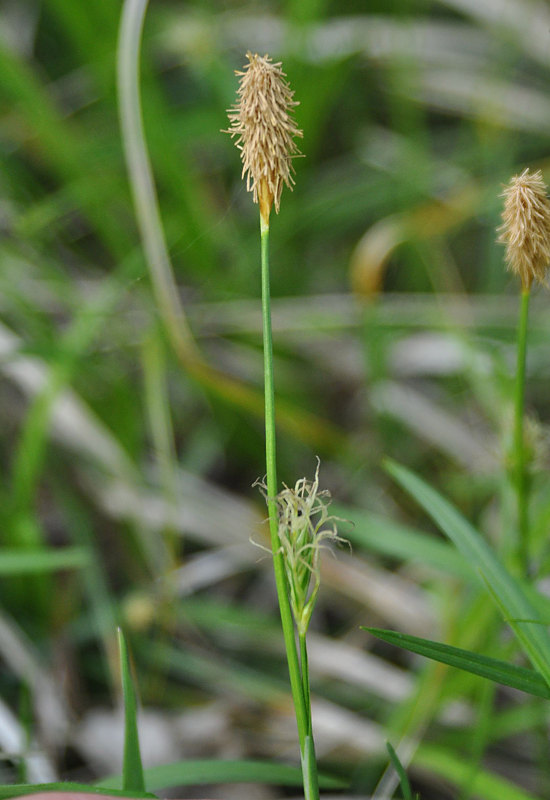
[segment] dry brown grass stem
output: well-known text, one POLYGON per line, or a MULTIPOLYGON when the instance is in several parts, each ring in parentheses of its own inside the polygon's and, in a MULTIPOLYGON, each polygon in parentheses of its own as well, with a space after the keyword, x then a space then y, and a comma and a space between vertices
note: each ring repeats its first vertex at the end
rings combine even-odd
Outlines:
POLYGON ((529 291, 534 280, 546 285, 546 275, 550 259, 550 201, 547 195, 547 189, 540 170, 532 174, 526 168, 521 174, 513 177, 502 193, 505 200, 502 216, 503 222, 499 229, 500 233, 499 241, 506 245, 506 261, 509 269, 520 277, 523 291, 529 291))

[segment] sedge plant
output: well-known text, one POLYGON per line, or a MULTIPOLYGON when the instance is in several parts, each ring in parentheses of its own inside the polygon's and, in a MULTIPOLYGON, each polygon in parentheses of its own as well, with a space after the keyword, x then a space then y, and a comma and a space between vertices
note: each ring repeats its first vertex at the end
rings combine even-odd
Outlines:
MULTIPOLYGON (((493 549, 481 532, 477 530, 443 497, 418 477, 403 467, 391 462, 386 467, 397 483, 414 498, 458 549, 467 563, 475 567, 472 574, 489 593, 533 668, 529 669, 489 656, 446 644, 402 633, 369 627, 365 629, 377 638, 444 664, 452 666, 539 698, 550 699, 550 637, 535 592, 527 591, 523 579, 530 574, 531 556, 529 541, 529 492, 532 455, 526 445, 525 424, 525 387, 529 299, 535 282, 545 284, 550 258, 550 201, 540 171, 532 174, 527 169, 513 177, 503 192, 504 204, 499 240, 506 245, 506 260, 508 267, 521 280, 521 297, 517 341, 517 368, 515 380, 514 431, 509 460, 510 478, 516 494, 517 513, 516 566, 520 567, 520 574, 515 574, 493 549)), ((402 767, 393 763, 398 772, 402 767)))
POLYGON ((318 467, 313 482, 301 478, 293 488, 286 487, 278 493, 276 449, 275 404, 270 296, 269 240, 271 210, 278 212, 283 186, 291 188, 294 182, 292 158, 300 154, 295 139, 303 136, 292 115, 296 102, 280 63, 275 63, 266 55, 262 57, 249 52, 244 70, 236 72, 240 79, 236 103, 228 112, 230 124, 229 132, 241 152, 243 177, 259 208, 261 248, 261 281, 263 332, 265 411, 266 480, 260 485, 267 501, 275 578, 300 747, 305 800, 318 799, 318 778, 313 737, 306 635, 319 587, 320 576, 319 553, 324 539, 338 539, 332 516, 327 513, 327 493, 319 490, 318 467))
POLYGON ((550 260, 550 202, 547 195, 547 189, 540 171, 532 173, 526 168, 522 173, 513 177, 503 192, 504 206, 499 240, 506 245, 505 257, 509 269, 520 278, 521 286, 521 296, 517 340, 517 362, 515 383, 514 428, 510 462, 512 482, 515 489, 517 501, 517 556, 520 572, 528 575, 530 568, 529 524, 529 498, 530 480, 529 457, 525 433, 525 382, 529 304, 533 283, 546 283, 546 274, 550 260))

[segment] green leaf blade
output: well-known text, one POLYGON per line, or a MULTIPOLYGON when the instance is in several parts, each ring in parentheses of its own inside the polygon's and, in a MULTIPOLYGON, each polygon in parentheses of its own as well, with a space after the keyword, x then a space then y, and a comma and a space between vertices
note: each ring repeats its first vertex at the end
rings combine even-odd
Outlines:
POLYGON ((137 798, 154 798, 154 795, 141 792, 122 791, 121 789, 111 788, 102 788, 97 786, 77 783, 73 782, 54 782, 42 784, 4 784, 0 785, 0 800, 6 800, 27 795, 49 792, 64 793, 68 793, 74 797, 80 794, 94 794, 99 797, 104 796, 111 796, 137 798))
POLYGON ((124 711, 125 726, 124 735, 124 747, 122 781, 122 790, 145 794, 145 782, 140 750, 137 723, 137 707, 135 686, 131 674, 129 657, 126 642, 120 627, 118 631, 124 711))
POLYGON ((90 561, 90 556, 86 548, 73 546, 58 548, 46 548, 42 547, 28 551, 21 548, 4 548, 0 555, 0 577, 5 577, 52 572, 60 570, 81 569, 89 565, 90 561))
POLYGON ((496 601, 530 661, 550 687, 550 639, 537 610, 528 598, 520 582, 510 574, 478 531, 446 500, 436 491, 407 469, 393 462, 388 462, 387 469, 404 490, 411 495, 455 545, 477 573, 481 582, 496 601))
POLYGON ((406 771, 401 762, 395 750, 389 741, 386 742, 386 747, 392 764, 399 777, 404 800, 413 800, 411 788, 406 771))
MULTIPOLYGON (((238 761, 202 759, 171 763, 144 769, 147 788, 157 791, 173 787, 189 785, 243 783, 249 782, 276 785, 298 787, 302 786, 302 773, 299 767, 280 763, 246 760, 236 760, 238 761)), ((347 788, 346 782, 331 776, 319 774, 319 786, 326 790, 347 788)), ((104 789, 120 788, 122 784, 122 777, 109 777, 96 784, 104 789)))
POLYGON ((372 635, 388 643, 434 660, 466 671, 497 683, 511 687, 535 696, 550 699, 550 688, 538 672, 509 664, 500 660, 456 647, 399 632, 368 627, 363 627, 372 635))

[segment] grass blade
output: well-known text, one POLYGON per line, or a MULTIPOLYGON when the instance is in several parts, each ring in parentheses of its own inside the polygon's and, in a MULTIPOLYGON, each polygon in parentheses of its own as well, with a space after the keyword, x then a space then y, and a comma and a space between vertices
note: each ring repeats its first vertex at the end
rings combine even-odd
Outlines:
POLYGON ((57 792, 69 793, 73 797, 77 797, 79 793, 89 795, 93 793, 100 797, 105 795, 110 796, 130 797, 141 798, 145 797, 154 798, 154 795, 141 792, 123 791, 119 789, 106 788, 71 782, 55 782, 43 784, 30 784, 0 785, 0 800, 7 800, 7 798, 17 797, 25 795, 49 792, 57 792))
POLYGON ((21 548, 9 548, 3 549, 0 558, 0 576, 5 577, 62 570, 84 568, 90 564, 90 555, 87 549, 82 547, 65 547, 61 548, 41 548, 27 552, 21 548))
POLYGON ((368 627, 362 628, 381 640, 439 662, 464 670, 487 679, 522 691, 535 696, 550 699, 550 689, 545 681, 538 672, 509 664, 498 659, 478 654, 474 652, 410 635, 388 630, 368 627))
MULTIPOLYGON (((420 768, 429 770, 433 774, 439 776, 446 782, 458 790, 455 796, 460 796, 460 792, 465 782, 470 780, 471 765, 468 760, 455 755, 447 749, 427 744, 422 744, 414 755, 413 764, 420 768)), ((537 796, 531 792, 514 784, 508 779, 481 769, 476 774, 471 785, 471 797, 480 798, 484 800, 537 800, 537 796)))
POLYGON ((432 518, 446 535, 451 539, 467 561, 478 574, 483 585, 489 588, 490 592, 503 612, 507 622, 514 632, 528 658, 550 687, 550 639, 543 625, 543 621, 523 590, 521 583, 510 574, 477 530, 446 500, 423 481, 405 468, 391 461, 387 466, 388 471, 396 480, 420 505, 432 518))
POLYGON ((386 747, 388 751, 391 762, 399 777, 404 799, 405 800, 413 800, 412 792, 406 771, 401 763, 395 750, 389 741, 386 742, 386 747))
POLYGON ((124 735, 124 749, 122 783, 122 790, 145 794, 145 783, 141 758, 137 725, 137 708, 135 687, 132 678, 126 641, 122 632, 119 627, 118 635, 120 654, 125 726, 124 735))
POLYGON ((349 506, 343 506, 332 504, 332 513, 344 520, 353 520, 353 525, 346 529, 345 537, 354 545, 414 564, 420 564, 431 567, 467 581, 473 581, 473 572, 471 568, 449 543, 435 538, 414 528, 397 523, 382 516, 349 506))
MULTIPOLYGON (((149 768, 144 771, 147 787, 155 791, 177 786, 196 785, 222 783, 226 784, 250 782, 284 786, 300 787, 302 783, 302 773, 299 767, 279 763, 247 760, 234 761, 201 759, 167 764, 149 768)), ((319 786, 327 790, 332 789, 345 788, 347 782, 325 775, 319 775, 319 786)), ((123 783, 121 777, 109 777, 96 784, 104 789, 119 789, 123 783)))

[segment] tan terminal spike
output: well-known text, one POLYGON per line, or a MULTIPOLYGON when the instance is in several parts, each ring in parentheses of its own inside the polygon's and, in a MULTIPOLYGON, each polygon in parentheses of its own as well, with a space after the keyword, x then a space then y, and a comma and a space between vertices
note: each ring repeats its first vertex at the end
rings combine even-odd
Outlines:
POLYGON ((227 111, 231 125, 226 132, 237 137, 236 144, 240 150, 243 165, 242 176, 246 178, 247 190, 253 192, 254 202, 259 203, 261 216, 267 221, 272 204, 278 213, 283 184, 291 189, 294 182, 292 158, 300 154, 294 139, 303 135, 292 116, 293 108, 298 105, 281 69, 281 63, 273 63, 268 55, 261 56, 247 52, 248 62, 241 71, 235 71, 240 78, 237 103, 227 111))
POLYGON ((521 174, 513 177, 502 193, 505 201, 502 215, 503 223, 499 229, 499 241, 506 245, 506 261, 510 270, 520 277, 523 290, 528 291, 535 280, 546 285, 546 275, 550 261, 550 201, 547 195, 547 189, 540 170, 532 174, 526 168, 521 174))

